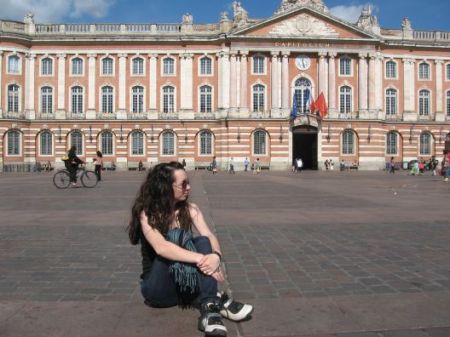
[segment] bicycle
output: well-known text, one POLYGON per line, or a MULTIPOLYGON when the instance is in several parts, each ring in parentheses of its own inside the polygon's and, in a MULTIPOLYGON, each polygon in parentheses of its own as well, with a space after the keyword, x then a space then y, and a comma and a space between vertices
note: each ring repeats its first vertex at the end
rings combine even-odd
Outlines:
MULTIPOLYGON (((80 179, 83 186, 87 188, 92 188, 96 186, 98 182, 98 178, 94 171, 86 170, 83 166, 77 169, 77 179, 80 179)), ((53 182, 55 186, 59 189, 65 189, 69 187, 70 183, 70 173, 67 169, 62 169, 55 173, 53 177, 53 182)))

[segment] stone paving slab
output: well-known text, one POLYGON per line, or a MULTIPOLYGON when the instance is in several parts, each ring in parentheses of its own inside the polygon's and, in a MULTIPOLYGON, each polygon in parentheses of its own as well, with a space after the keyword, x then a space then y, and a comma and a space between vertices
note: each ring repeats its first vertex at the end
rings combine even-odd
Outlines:
MULTIPOLYGON (((212 226, 217 232, 224 252, 227 275, 226 285, 235 296, 256 304, 253 319, 242 324, 226 323, 231 336, 318 337, 386 337, 391 336, 450 337, 450 249, 447 242, 450 232, 447 209, 449 186, 435 176, 410 177, 403 174, 387 175, 381 172, 303 172, 300 176, 284 172, 272 172, 254 176, 238 172, 234 177, 221 173, 213 176, 206 172, 189 172, 193 188, 192 199, 200 205, 212 226)), ((125 229, 131 204, 145 173, 129 172, 106 172, 102 183, 95 189, 56 190, 51 183, 52 174, 0 174, 0 328, 0 336, 181 336, 202 336, 197 330, 197 311, 151 309, 142 304, 138 281, 140 270, 139 249, 128 244, 125 229)))

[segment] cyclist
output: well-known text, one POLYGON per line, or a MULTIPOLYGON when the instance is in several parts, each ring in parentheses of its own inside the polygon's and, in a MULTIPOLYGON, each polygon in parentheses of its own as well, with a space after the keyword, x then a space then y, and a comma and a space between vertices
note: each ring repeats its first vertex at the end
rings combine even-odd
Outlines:
POLYGON ((70 174, 70 181, 72 185, 72 186, 76 186, 77 180, 77 171, 80 164, 86 163, 82 161, 76 154, 76 146, 71 146, 71 147, 68 152, 67 157, 68 158, 65 162, 65 165, 70 174))

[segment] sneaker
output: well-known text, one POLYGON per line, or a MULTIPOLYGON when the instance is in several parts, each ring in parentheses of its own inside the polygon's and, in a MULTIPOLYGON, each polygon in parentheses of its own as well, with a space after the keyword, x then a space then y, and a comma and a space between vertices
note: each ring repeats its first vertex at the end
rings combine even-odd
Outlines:
POLYGON ((211 302, 209 303, 203 303, 200 308, 201 314, 198 323, 198 329, 205 333, 205 337, 226 337, 228 331, 222 321, 222 318, 219 312, 220 310, 220 305, 216 303, 211 302))
POLYGON ((220 294, 222 303, 220 313, 223 317, 236 322, 242 321, 250 319, 253 311, 253 305, 245 304, 235 301, 231 298, 225 293, 222 294, 220 294))

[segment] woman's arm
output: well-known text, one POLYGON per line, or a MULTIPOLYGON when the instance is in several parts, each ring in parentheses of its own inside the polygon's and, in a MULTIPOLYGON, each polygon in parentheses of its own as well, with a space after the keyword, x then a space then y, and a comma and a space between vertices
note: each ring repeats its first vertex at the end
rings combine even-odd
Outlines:
POLYGON ((158 255, 169 260, 174 261, 198 264, 204 259, 204 255, 199 253, 190 251, 183 248, 171 242, 166 240, 163 236, 158 230, 151 227, 148 222, 148 218, 143 211, 140 217, 141 228, 146 239, 150 244, 158 255))

